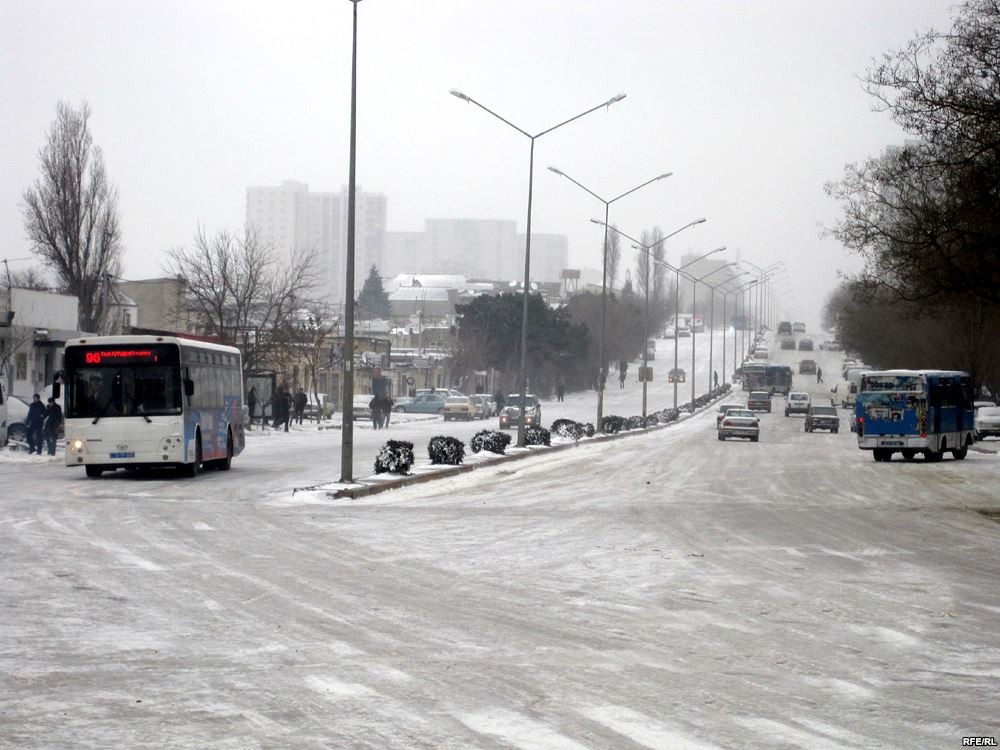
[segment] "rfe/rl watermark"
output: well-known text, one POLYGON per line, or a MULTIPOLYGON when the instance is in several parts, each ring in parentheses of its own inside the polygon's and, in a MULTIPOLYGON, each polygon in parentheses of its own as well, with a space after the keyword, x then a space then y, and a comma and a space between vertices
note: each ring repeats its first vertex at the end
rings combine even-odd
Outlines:
POLYGON ((962 737, 962 746, 988 746, 997 747, 997 741, 995 737, 983 736, 962 737))

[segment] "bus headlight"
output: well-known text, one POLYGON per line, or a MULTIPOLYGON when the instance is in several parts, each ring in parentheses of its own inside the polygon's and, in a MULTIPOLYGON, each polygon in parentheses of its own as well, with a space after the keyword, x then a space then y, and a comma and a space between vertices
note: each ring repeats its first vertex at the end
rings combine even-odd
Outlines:
POLYGON ((182 438, 178 435, 167 437, 162 440, 159 448, 160 452, 167 452, 180 450, 182 446, 182 438))
POLYGON ((78 438, 74 438, 69 441, 69 448, 70 452, 75 454, 82 453, 84 450, 85 445, 84 440, 78 438))

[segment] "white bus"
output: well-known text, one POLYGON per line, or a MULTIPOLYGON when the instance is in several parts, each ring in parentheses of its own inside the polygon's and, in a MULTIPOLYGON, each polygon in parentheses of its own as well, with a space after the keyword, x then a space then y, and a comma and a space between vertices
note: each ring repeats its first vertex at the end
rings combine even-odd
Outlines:
MULTIPOLYGON (((87 477, 99 477, 102 472, 122 468, 176 467, 183 476, 194 477, 201 467, 229 470, 232 458, 243 450, 245 442, 241 352, 235 348, 176 337, 158 336, 113 336, 75 339, 66 343, 61 381, 65 389, 66 466, 85 466, 87 477)), ((58 384, 53 390, 58 398, 58 384)))

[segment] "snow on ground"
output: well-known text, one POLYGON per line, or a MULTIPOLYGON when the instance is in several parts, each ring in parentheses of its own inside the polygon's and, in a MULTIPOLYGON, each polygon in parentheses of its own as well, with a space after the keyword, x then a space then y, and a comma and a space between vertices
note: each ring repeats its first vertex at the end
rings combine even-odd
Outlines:
MULTIPOLYGON (((255 435, 230 473, 207 473, 192 481, 118 473, 95 481, 45 460, 0 462, 0 674, 0 747, 239 748, 834 748, 959 747, 963 736, 1000 734, 999 524, 979 511, 1000 511, 996 487, 1000 456, 972 452, 965 461, 874 463, 845 428, 839 435, 803 432, 801 417, 764 414, 761 442, 716 441, 713 414, 702 414, 666 430, 533 458, 358 500, 322 500, 290 489, 337 474, 339 450, 337 430, 255 435)), ((816 352, 831 376, 841 355, 816 352)), ((796 378, 819 397, 830 386, 796 378)))

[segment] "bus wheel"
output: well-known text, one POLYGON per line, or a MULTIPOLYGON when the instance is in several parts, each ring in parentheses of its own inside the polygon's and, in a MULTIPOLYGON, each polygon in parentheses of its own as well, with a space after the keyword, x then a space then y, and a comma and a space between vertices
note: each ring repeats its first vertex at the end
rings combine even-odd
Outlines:
POLYGON ((193 478, 197 476, 202 462, 202 446, 200 432, 196 437, 195 460, 190 463, 182 464, 179 470, 182 476, 188 478, 193 478))
POLYGON ((89 478, 97 478, 101 477, 103 470, 103 466, 89 464, 85 466, 86 476, 89 478))
POLYGON ((959 449, 955 449, 951 451, 952 455, 955 460, 962 460, 966 458, 968 450, 968 446, 964 446, 959 449))
POLYGON ((904 460, 910 461, 915 458, 916 452, 914 449, 902 449, 901 453, 904 460))
POLYGON ((227 435, 227 446, 225 458, 218 460, 215 464, 215 468, 219 471, 230 471, 233 455, 233 445, 232 434, 230 430, 227 435))
POLYGON ((875 461, 880 462, 886 462, 891 460, 891 451, 884 449, 877 448, 873 450, 873 457, 875 461))

